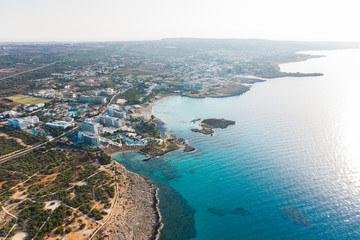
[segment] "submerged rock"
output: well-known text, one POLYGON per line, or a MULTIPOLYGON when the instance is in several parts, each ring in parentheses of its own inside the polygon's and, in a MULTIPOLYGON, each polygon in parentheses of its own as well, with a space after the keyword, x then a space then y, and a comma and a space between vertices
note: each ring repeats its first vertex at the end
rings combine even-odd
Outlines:
POLYGON ((251 213, 243 208, 238 208, 231 210, 216 208, 208 208, 208 211, 212 214, 219 216, 224 216, 228 214, 239 215, 243 216, 247 216, 251 213))
POLYGON ((286 204, 282 204, 280 208, 282 214, 285 219, 298 225, 312 228, 316 226, 313 221, 312 221, 299 209, 289 204, 285 203, 286 204))
POLYGON ((212 214, 219 216, 224 216, 229 212, 224 209, 208 208, 208 212, 210 212, 212 214))
POLYGON ((251 213, 246 210, 242 208, 237 208, 231 211, 231 213, 235 215, 240 215, 244 216, 251 215, 249 214, 251 213))

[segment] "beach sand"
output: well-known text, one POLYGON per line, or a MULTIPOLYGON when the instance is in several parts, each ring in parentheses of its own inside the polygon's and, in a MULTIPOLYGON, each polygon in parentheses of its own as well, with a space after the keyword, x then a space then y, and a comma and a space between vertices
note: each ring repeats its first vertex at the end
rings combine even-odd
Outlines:
POLYGON ((138 113, 133 115, 147 115, 149 120, 152 114, 152 110, 154 105, 158 102, 169 97, 174 96, 178 96, 175 94, 170 94, 166 95, 161 95, 157 96, 150 102, 146 104, 141 105, 141 108, 136 112, 138 113))

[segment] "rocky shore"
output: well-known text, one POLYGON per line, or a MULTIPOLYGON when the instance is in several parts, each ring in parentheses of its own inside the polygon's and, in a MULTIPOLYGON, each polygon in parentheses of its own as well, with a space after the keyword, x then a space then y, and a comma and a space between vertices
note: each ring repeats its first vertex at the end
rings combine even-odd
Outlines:
POLYGON ((196 150, 195 148, 190 146, 187 144, 185 144, 184 151, 185 152, 192 152, 196 150))
POLYGON ((201 129, 191 129, 191 131, 201 133, 207 135, 212 135, 214 132, 213 128, 219 128, 224 129, 231 125, 235 125, 235 121, 222 119, 211 118, 209 119, 205 119, 200 123, 201 129))
POLYGON ((216 98, 220 98, 234 96, 240 95, 250 90, 250 86, 244 85, 238 82, 234 83, 231 83, 225 86, 219 88, 215 88, 209 89, 207 91, 196 93, 191 93, 187 94, 188 97, 197 98, 203 98, 207 97, 216 98))
POLYGON ((99 230, 93 238, 99 240, 140 239, 138 240, 152 239, 154 240, 159 239, 160 231, 162 227, 161 219, 161 215, 158 207, 159 201, 157 194, 157 189, 150 183, 148 179, 140 175, 127 171, 120 163, 114 162, 118 178, 119 191, 117 192, 118 198, 111 218, 99 230))
POLYGON ((154 152, 146 152, 142 150, 139 152, 142 153, 147 156, 143 161, 148 161, 159 157, 176 150, 180 148, 179 146, 175 146, 175 147, 168 149, 166 149, 154 152))

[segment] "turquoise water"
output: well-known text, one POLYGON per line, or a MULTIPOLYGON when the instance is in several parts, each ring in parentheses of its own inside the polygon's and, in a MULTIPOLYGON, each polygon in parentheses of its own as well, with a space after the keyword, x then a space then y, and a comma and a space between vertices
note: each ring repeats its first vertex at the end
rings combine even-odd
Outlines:
POLYGON ((182 97, 171 97, 157 103, 153 110, 153 114, 164 121, 168 129, 178 136, 189 140, 191 146, 198 150, 192 153, 177 151, 148 162, 141 162, 142 156, 133 153, 114 156, 129 169, 149 177, 166 190, 161 209, 165 215, 166 236, 162 239, 188 239, 193 236, 198 239, 360 239, 360 93, 360 76, 357 71, 360 60, 360 50, 340 50, 338 51, 320 52, 327 57, 295 63, 281 65, 282 70, 294 72, 321 72, 326 75, 319 77, 297 78, 283 78, 255 84, 250 91, 240 96, 216 99, 194 99, 182 97), (207 136, 189 131, 196 125, 188 122, 197 117, 206 118, 211 117, 224 118, 237 121, 235 125, 223 130, 215 129, 215 136, 207 136), (302 212, 302 216, 314 223, 311 227, 299 225, 293 222, 294 218, 299 217, 299 213, 282 211, 282 206, 292 206, 302 212))
POLYGON ((73 111, 68 111, 68 113, 70 113, 74 118, 76 116, 79 111, 77 110, 71 110, 73 111))

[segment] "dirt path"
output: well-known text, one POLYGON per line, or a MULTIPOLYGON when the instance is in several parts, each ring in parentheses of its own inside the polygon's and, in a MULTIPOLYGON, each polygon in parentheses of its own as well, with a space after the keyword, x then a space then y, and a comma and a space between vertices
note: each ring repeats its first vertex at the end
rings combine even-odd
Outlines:
POLYGON ((159 220, 157 216, 156 203, 154 200, 156 196, 156 189, 149 183, 147 179, 137 174, 128 171, 121 165, 115 162, 119 178, 118 181, 119 186, 118 191, 118 199, 114 205, 114 209, 106 224, 100 227, 96 234, 92 239, 95 240, 109 240, 132 239, 142 240, 149 239, 153 239, 156 234, 156 229, 159 224, 159 220))

